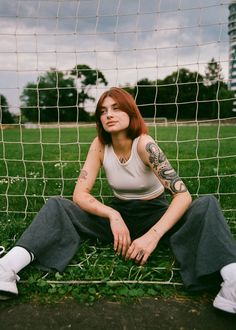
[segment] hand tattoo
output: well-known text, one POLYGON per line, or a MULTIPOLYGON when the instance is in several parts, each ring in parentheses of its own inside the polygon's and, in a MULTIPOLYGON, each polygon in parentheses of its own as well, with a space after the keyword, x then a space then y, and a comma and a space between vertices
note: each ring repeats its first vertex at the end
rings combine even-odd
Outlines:
POLYGON ((153 167, 157 172, 158 176, 160 176, 166 183, 167 187, 173 194, 181 192, 186 192, 187 190, 186 186, 184 184, 180 178, 170 164, 166 157, 162 151, 155 143, 151 142, 150 142, 146 144, 146 152, 147 150, 149 156, 149 160, 153 167))

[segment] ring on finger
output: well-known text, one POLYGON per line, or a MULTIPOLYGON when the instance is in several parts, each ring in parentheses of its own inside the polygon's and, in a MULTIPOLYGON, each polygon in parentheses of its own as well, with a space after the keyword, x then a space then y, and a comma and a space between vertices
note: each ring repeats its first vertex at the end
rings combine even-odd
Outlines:
POLYGON ((144 251, 142 250, 140 250, 137 255, 136 258, 140 258, 139 259, 143 257, 144 253, 144 251))

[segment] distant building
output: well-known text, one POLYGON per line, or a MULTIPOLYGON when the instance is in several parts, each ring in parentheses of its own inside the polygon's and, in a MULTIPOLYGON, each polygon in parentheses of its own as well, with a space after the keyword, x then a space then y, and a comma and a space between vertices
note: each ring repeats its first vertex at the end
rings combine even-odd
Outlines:
MULTIPOLYGON (((235 98, 236 96, 236 1, 232 1, 229 5, 229 12, 228 27, 229 43, 230 41, 229 52, 229 88, 233 91, 235 91, 235 98)), ((236 99, 233 103, 233 111, 236 112, 236 99)))

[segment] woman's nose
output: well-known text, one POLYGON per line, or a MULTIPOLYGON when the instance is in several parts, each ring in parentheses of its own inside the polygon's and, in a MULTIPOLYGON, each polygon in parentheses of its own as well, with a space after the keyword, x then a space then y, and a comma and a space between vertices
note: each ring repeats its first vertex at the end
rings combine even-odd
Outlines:
POLYGON ((107 118, 111 118, 112 116, 112 112, 108 110, 107 113, 107 118))

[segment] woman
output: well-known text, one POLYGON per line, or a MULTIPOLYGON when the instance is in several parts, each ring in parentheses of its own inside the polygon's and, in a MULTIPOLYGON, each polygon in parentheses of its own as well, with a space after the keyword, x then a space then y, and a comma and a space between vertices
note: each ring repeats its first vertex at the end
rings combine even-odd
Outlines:
POLYGON ((127 260, 132 259, 141 265, 145 264, 161 239, 169 243, 180 265, 183 282, 189 290, 206 289, 219 284, 223 280, 223 287, 214 301, 214 307, 236 314, 236 243, 231 234, 216 199, 211 196, 200 198, 192 202, 191 196, 183 182, 171 166, 161 149, 147 133, 146 127, 133 98, 125 91, 119 88, 113 88, 101 95, 96 108, 96 118, 98 135, 91 144, 86 160, 75 187, 72 202, 62 198, 50 198, 13 248, 0 261, 0 289, 3 294, 17 294, 17 273, 34 259, 43 267, 63 271, 76 252, 83 238, 95 238, 108 242, 113 242, 115 251, 127 260), (101 166, 104 167, 108 181, 114 193, 114 197, 109 205, 104 205, 90 194, 101 166), (163 190, 168 189, 173 197, 169 205, 163 190))

